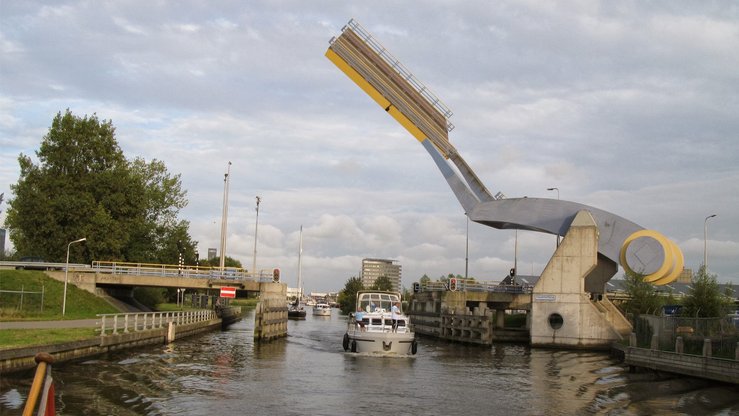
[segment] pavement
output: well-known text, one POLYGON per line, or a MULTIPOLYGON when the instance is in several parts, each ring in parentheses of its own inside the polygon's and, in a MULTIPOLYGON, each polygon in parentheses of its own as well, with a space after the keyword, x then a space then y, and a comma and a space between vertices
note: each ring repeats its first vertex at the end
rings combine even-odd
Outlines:
POLYGON ((4 321, 0 322, 0 329, 45 329, 68 328, 85 328, 98 326, 98 319, 82 319, 80 320, 66 320, 44 321, 4 321))

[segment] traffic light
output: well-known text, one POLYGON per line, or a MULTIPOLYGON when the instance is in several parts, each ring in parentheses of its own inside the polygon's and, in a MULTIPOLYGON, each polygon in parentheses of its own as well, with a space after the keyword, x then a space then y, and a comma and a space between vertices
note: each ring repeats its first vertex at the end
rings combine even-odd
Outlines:
POLYGON ((457 279, 455 278, 451 278, 449 281, 449 290, 452 291, 456 291, 457 289, 457 279))
POLYGON ((413 285, 413 292, 415 293, 419 293, 420 291, 420 283, 418 282, 414 282, 413 285))
POLYGON ((280 280, 280 269, 276 268, 273 271, 273 282, 278 283, 280 280))
POLYGON ((514 277, 516 274, 516 270, 515 268, 511 268, 509 273, 511 277, 514 277))

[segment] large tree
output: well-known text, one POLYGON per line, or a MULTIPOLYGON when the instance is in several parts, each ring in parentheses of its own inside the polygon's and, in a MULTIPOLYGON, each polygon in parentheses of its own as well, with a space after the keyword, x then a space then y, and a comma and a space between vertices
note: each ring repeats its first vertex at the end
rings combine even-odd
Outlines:
POLYGON ((187 221, 177 221, 178 210, 186 205, 185 192, 181 190, 179 175, 169 175, 163 163, 155 160, 147 164, 143 159, 127 160, 117 142, 112 122, 98 119, 96 115, 79 117, 68 111, 56 115, 36 154, 38 161, 36 165, 29 156, 21 154, 18 159, 21 173, 17 184, 10 186, 14 197, 8 201, 6 224, 18 254, 43 257, 49 261, 64 261, 68 242, 84 237, 88 239, 85 244, 76 244, 71 247, 70 261, 88 263, 94 260, 177 263, 179 252, 194 258, 194 244, 189 235, 187 221))
POLYGON ((348 279, 345 285, 345 288, 340 291, 336 302, 339 303, 342 314, 348 314, 354 311, 357 297, 356 296, 358 292, 364 289, 361 279, 355 276, 348 279))
POLYGON ((375 281, 370 289, 374 290, 387 291, 392 291, 393 287, 392 283, 389 278, 385 275, 380 275, 375 281))

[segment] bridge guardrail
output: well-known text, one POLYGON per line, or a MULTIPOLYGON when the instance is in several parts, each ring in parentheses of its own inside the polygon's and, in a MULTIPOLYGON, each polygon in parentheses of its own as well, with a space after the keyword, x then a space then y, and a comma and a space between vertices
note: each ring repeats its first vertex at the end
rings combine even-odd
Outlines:
POLYGON ((134 263, 120 262, 93 261, 92 268, 95 272, 122 275, 129 274, 142 276, 175 277, 228 280, 244 280, 262 282, 269 282, 273 281, 273 276, 272 271, 249 272, 245 269, 229 267, 222 270, 219 268, 207 266, 199 266, 185 265, 185 266, 161 264, 134 263))
MULTIPOLYGON (((457 291, 482 292, 515 293, 531 293, 533 288, 532 286, 525 284, 521 285, 513 284, 501 284, 501 282, 491 281, 477 281, 461 279, 457 279, 457 291)), ((442 282, 430 282, 420 286, 421 291, 445 291, 449 290, 448 283, 442 282)))
POLYGON ((206 321, 219 318, 214 310, 207 310, 184 311, 128 313, 108 314, 101 314, 95 315, 100 319, 98 329, 101 336, 118 334, 120 332, 124 333, 150 330, 163 328, 171 322, 180 325, 206 321))

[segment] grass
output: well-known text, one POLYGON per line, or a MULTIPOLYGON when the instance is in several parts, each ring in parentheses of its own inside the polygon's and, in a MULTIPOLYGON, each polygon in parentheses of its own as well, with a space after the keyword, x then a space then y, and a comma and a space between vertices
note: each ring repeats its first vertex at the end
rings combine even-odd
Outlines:
POLYGON ((0 330, 0 349, 6 349, 36 345, 42 345, 69 342, 97 337, 96 328, 64 328, 62 329, 6 329, 0 330))
MULTIPOLYGON (((19 270, 0 270, 0 321, 84 319, 96 318, 97 314, 120 312, 104 300, 71 284, 67 285, 66 315, 62 317, 62 310, 64 283, 51 278, 41 271, 19 270), (22 291, 27 292, 43 292, 43 305, 41 293, 24 293, 21 301, 21 294, 8 291, 22 291)), ((0 329, 0 349, 75 341, 96 336, 94 328, 65 329, 0 329)), ((241 306, 247 309, 256 307, 259 300, 255 298, 247 299, 231 299, 231 306, 241 306)), ((156 306, 158 311, 193 310, 187 303, 181 307, 174 303, 163 303, 156 306)))
POLYGON ((71 284, 67 284, 66 314, 62 316, 64 284, 49 277, 41 271, 13 270, 0 270, 0 321, 83 319, 95 318, 96 314, 105 313, 114 313, 118 311, 103 299, 98 297, 71 284), (22 297, 19 293, 9 293, 1 291, 22 291, 35 293, 24 293, 22 297))

